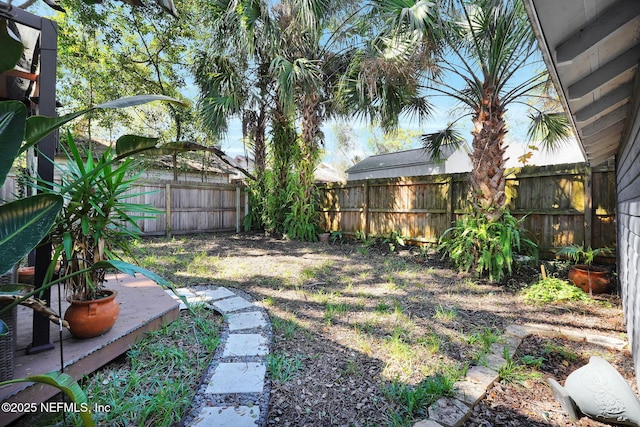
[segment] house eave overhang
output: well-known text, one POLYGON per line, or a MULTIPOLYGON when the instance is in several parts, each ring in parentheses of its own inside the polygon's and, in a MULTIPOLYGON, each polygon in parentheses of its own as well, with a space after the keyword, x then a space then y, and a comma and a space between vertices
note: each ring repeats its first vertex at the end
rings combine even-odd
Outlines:
POLYGON ((603 0, 596 2, 585 0, 523 0, 531 23, 552 80, 588 163, 594 166, 605 162, 617 153, 621 144, 627 137, 638 105, 638 64, 640 60, 640 2, 633 0, 603 0))

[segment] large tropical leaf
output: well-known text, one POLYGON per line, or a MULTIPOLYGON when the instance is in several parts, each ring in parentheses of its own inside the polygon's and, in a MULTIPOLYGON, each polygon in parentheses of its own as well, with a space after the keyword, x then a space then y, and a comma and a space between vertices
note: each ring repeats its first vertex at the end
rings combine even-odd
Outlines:
POLYGON ((136 96, 126 97, 100 104, 90 108, 58 117, 33 116, 28 118, 26 127, 25 140, 25 144, 20 151, 23 151, 41 140, 50 133, 72 120, 95 109, 123 108, 140 105, 154 101, 164 101, 184 105, 181 101, 167 96, 159 95, 140 95, 136 96))
POLYGON ((0 102, 0 186, 2 186, 16 156, 20 149, 24 136, 27 113, 26 106, 21 102, 15 101, 0 102))
POLYGON ((92 265, 91 269, 110 269, 108 268, 116 269, 128 275, 134 276, 138 273, 152 280, 161 286, 172 289, 173 285, 168 281, 155 273, 142 267, 119 260, 106 260, 97 262, 92 265))
POLYGON ((116 142, 116 154, 119 156, 124 156, 132 153, 136 153, 155 148, 158 144, 159 139, 157 138, 144 137, 136 135, 122 135, 116 142))
POLYGON ((0 206, 0 271, 4 272, 10 269, 36 246, 49 231, 54 223, 56 215, 62 207, 63 198, 58 195, 42 194, 14 201, 0 206))
POLYGON ((75 403, 81 418, 85 426, 90 427, 95 425, 92 416, 87 397, 76 381, 70 376, 64 373, 50 372, 50 373, 0 382, 0 386, 22 382, 32 382, 50 385, 57 388, 63 392, 75 403))
POLYGON ((24 47, 21 41, 15 37, 12 32, 8 28, 6 19, 0 19, 0 46, 2 46, 2 55, 0 55, 0 74, 13 69, 20 59, 23 53, 24 47))

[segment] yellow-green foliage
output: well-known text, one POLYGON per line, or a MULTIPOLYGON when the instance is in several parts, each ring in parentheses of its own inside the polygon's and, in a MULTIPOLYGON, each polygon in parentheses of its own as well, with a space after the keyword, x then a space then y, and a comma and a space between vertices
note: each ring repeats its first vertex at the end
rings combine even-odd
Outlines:
POLYGON ((562 301, 590 301, 589 297, 582 290, 565 280, 557 278, 545 278, 532 285, 523 291, 523 295, 526 301, 533 304, 540 303, 544 303, 562 301))

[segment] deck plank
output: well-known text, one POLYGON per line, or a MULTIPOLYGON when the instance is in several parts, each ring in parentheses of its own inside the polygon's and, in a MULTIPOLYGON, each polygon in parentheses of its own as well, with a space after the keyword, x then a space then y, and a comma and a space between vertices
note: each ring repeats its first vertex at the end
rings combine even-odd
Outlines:
MULTIPOLYGON (((104 335, 90 339, 82 340, 73 338, 65 328, 62 334, 62 346, 66 373, 77 379, 96 370, 125 352, 147 332, 159 329, 163 324, 170 323, 179 316, 178 304, 159 286, 152 281, 143 277, 134 278, 129 276, 109 276, 108 288, 118 291, 117 301, 120 305, 120 315, 114 327, 104 335)), ((14 374, 14 378, 18 378, 60 370, 60 338, 57 326, 51 324, 51 339, 55 346, 53 350, 31 355, 25 354, 25 349, 31 341, 32 325, 32 312, 29 308, 18 307, 18 330, 14 374)), ((38 384, 20 383, 0 388, 0 401, 30 403, 40 403, 56 395, 58 390, 50 386, 38 384)), ((0 425, 5 426, 22 415, 0 412, 0 425)), ((57 289, 52 289, 52 307, 58 312, 57 289)), ((62 302, 62 313, 66 309, 67 301, 62 302)))

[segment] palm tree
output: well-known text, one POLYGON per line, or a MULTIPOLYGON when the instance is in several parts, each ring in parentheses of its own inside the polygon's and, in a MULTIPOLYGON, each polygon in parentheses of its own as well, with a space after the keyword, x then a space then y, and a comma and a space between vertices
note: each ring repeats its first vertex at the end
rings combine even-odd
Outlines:
MULTIPOLYGON (((442 48, 439 64, 443 76, 433 82, 430 89, 458 100, 468 109, 473 121, 472 162, 472 171, 470 175, 471 197, 475 211, 484 215, 492 222, 501 218, 506 199, 505 190, 505 135, 507 131, 505 112, 510 105, 536 98, 548 80, 546 68, 532 74, 520 71, 540 58, 532 27, 529 22, 521 0, 454 0, 448 1, 442 0, 437 3, 439 20, 428 23, 431 36, 435 35, 442 44, 442 48), (451 82, 463 82, 460 87, 451 82)), ((534 107, 529 134, 530 138, 541 137, 544 147, 552 147, 571 133, 565 116, 557 112, 544 112, 534 107)), ((437 158, 442 146, 447 144, 460 145, 464 142, 456 130, 451 126, 439 132, 423 135, 423 146, 437 158)))
POLYGON ((279 206, 279 213, 291 207, 288 223, 288 234, 305 238, 315 238, 314 224, 317 216, 314 210, 313 173, 318 161, 322 137, 320 127, 324 119, 333 115, 350 115, 356 112, 388 127, 397 124, 397 116, 409 106, 423 118, 430 111, 421 98, 417 97, 418 74, 411 74, 406 58, 415 58, 413 39, 400 32, 395 36, 387 31, 382 2, 375 1, 354 3, 324 0, 286 0, 276 3, 266 3, 259 0, 229 0, 220 2, 214 40, 224 40, 224 44, 214 43, 201 62, 202 66, 197 72, 204 121, 213 129, 224 131, 228 117, 235 115, 254 120, 255 126, 248 122, 247 129, 256 129, 254 141, 259 141, 264 132, 266 120, 257 120, 268 115, 272 131, 271 148, 277 187, 283 192, 292 190, 286 179, 295 180, 295 190, 285 197, 289 206, 279 206), (396 44, 395 37, 401 37, 404 43, 396 44), (298 137, 296 123, 301 131, 298 137))
POLYGON ((242 119, 243 141, 252 147, 256 176, 261 177, 266 167, 266 133, 268 108, 271 102, 271 80, 269 76, 269 65, 272 58, 270 50, 274 40, 272 20, 268 12, 268 5, 262 1, 225 0, 213 3, 209 12, 212 25, 210 29, 210 44, 199 52, 194 69, 195 81, 200 90, 199 103, 202 123, 207 131, 216 138, 227 132, 229 118, 236 116, 242 119))

